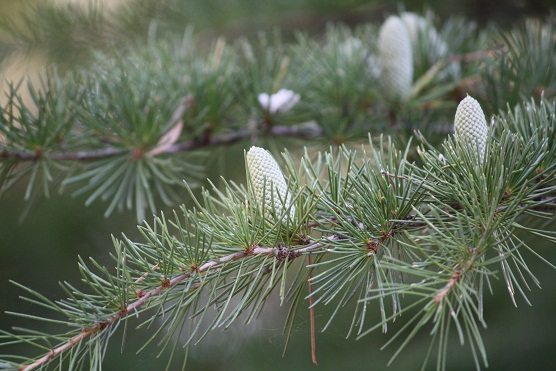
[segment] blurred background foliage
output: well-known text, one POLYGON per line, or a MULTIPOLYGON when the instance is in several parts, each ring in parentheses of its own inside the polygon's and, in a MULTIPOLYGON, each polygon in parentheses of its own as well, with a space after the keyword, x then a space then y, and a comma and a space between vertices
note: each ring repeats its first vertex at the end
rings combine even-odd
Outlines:
MULTIPOLYGON (((485 27, 492 22, 504 28, 527 17, 545 18, 555 7, 550 0, 480 1, 408 1, 404 4, 387 1, 343 0, 283 0, 271 2, 251 0, 111 0, 92 2, 73 0, 1 0, 0 5, 0 60, 1 88, 5 89, 7 80, 18 80, 28 75, 35 82, 37 71, 47 65, 55 65, 61 73, 77 68, 88 68, 95 52, 122 53, 146 42, 155 25, 157 35, 176 35, 191 30, 209 47, 215 38, 222 35, 231 41, 240 36, 254 37, 258 32, 279 29, 284 38, 293 38, 296 30, 302 30, 317 38, 324 33, 329 23, 340 23, 352 26, 366 22, 381 23, 386 16, 402 9, 418 12, 430 9, 441 19, 459 14, 485 27)), ((0 322, 4 329, 24 323, 3 313, 12 310, 27 312, 26 303, 18 299, 19 291, 8 280, 13 280, 33 288, 49 297, 56 298, 64 295, 57 285, 58 281, 78 282, 77 256, 94 256, 100 263, 108 263, 112 247, 111 234, 118 236, 123 232, 133 240, 138 236, 134 212, 125 212, 104 218, 104 205, 94 203, 88 207, 83 206, 86 196, 74 197, 52 195, 48 202, 38 201, 24 219, 19 219, 29 205, 23 201, 24 185, 6 192, 0 200, 0 322)), ((556 285, 549 267, 539 262, 534 270, 541 279, 542 290, 535 290, 529 295, 533 308, 522 301, 514 309, 501 281, 495 282, 496 295, 487 295, 485 319, 489 326, 484 334, 491 370, 551 369, 556 361, 553 350, 556 345, 556 285)), ((277 306, 267 306, 258 322, 246 328, 236 327, 223 334, 216 331, 192 349, 189 364, 191 369, 281 370, 287 367, 296 370, 311 369, 308 314, 302 312, 296 332, 284 359, 282 353, 285 337, 281 335, 286 310, 277 306)), ((385 368, 391 354, 379 350, 388 337, 376 333, 358 342, 352 339, 345 340, 345 330, 339 321, 331 329, 317 337, 317 354, 322 370, 364 370, 385 368)), ((104 365, 109 370, 153 370, 162 368, 166 360, 156 358, 157 348, 134 354, 148 335, 149 330, 140 330, 127 337, 122 357, 117 341, 113 342, 104 365)), ((214 161, 206 176, 215 179, 225 171, 227 178, 243 178, 243 161, 235 161, 239 166, 230 169, 230 162, 222 159, 214 161)), ((416 341, 389 369, 409 370, 419 368, 421 363, 413 363, 411 352, 424 353, 429 343, 416 341)), ((462 370, 473 368, 471 358, 453 349, 447 369, 462 370)), ((551 262, 556 261, 556 252, 550 251, 544 242, 530 242, 551 262)), ((227 158, 240 159, 247 144, 233 145, 226 153, 227 158)), ((326 318, 326 308, 317 307, 317 320, 326 318)))

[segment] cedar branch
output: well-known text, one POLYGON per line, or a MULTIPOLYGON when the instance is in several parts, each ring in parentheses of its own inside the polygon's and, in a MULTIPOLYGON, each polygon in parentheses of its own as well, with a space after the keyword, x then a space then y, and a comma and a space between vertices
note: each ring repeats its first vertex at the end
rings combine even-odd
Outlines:
MULTIPOLYGON (((150 291, 146 292, 138 299, 131 303, 123 310, 117 312, 106 320, 98 322, 92 327, 84 330, 80 333, 70 338, 67 342, 52 349, 44 356, 27 365, 21 365, 18 370, 25 371, 31 371, 43 366, 51 360, 77 345, 83 340, 97 333, 105 330, 143 305, 150 299, 158 295, 164 291, 177 285, 181 282, 191 277, 191 272, 186 272, 179 275, 150 291)), ((197 272, 205 272, 212 268, 222 265, 229 262, 245 258, 250 256, 275 254, 277 252, 276 248, 255 247, 248 250, 242 250, 205 263, 195 270, 197 272)), ((290 260, 304 253, 309 253, 326 245, 322 242, 315 242, 302 248, 290 251, 298 253, 296 254, 290 254, 290 260)), ((338 236, 334 235, 324 239, 331 241, 338 239, 338 236)))
MULTIPOLYGON (((127 153, 134 149, 127 149, 111 147, 96 149, 88 151, 68 152, 24 152, 5 150, 0 151, 0 160, 11 159, 22 161, 35 161, 41 159, 46 159, 62 161, 73 161, 80 162, 95 161, 120 155, 127 153)), ((169 153, 186 152, 203 148, 230 145, 242 141, 250 139, 254 131, 247 129, 241 129, 235 132, 226 133, 205 138, 200 138, 173 144, 166 149, 163 153, 169 153)), ((322 135, 322 129, 315 127, 308 128, 283 126, 273 126, 268 132, 269 136, 305 139, 313 139, 322 135)))

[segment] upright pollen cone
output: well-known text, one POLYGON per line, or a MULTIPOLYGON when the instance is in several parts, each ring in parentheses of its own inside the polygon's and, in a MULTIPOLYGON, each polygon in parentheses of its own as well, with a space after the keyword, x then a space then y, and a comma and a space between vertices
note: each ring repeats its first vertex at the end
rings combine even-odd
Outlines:
POLYGON ((468 96, 460 102, 457 108, 454 123, 455 136, 456 140, 462 141, 476 147, 480 164, 483 162, 488 132, 488 128, 483 110, 478 102, 470 96, 468 96))
POLYGON ((381 84, 384 90, 385 98, 392 103, 397 102, 403 102, 407 100, 411 94, 413 82, 413 59, 411 42, 411 38, 405 25, 399 17, 395 16, 390 16, 381 27, 379 35, 378 46, 379 55, 380 77, 381 84))
MULTIPOLYGON (((278 164, 272 155, 266 150, 260 147, 252 146, 249 150, 246 155, 248 170, 257 202, 261 210, 264 208, 266 216, 277 216, 281 215, 285 207, 289 207, 291 202, 287 184, 278 164)), ((295 208, 292 204, 289 214, 290 220, 294 220, 295 208)), ((288 220, 285 216, 283 221, 288 220)))

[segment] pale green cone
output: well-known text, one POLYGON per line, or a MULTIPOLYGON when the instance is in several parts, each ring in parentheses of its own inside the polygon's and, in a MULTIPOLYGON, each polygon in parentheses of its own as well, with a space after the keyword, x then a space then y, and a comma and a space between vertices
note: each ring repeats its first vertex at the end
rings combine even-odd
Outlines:
POLYGON ((410 37, 406 27, 402 20, 396 16, 391 16, 385 21, 380 30, 378 43, 380 71, 380 79, 384 92, 385 98, 391 102, 403 102, 408 99, 412 91, 413 75, 413 57, 410 37))
POLYGON ((478 156, 481 163, 483 161, 488 133, 488 128, 483 110, 478 102, 470 96, 468 96, 460 102, 457 108, 454 123, 455 136, 456 140, 462 140, 466 143, 470 143, 476 146, 478 156))
MULTIPOLYGON (((423 66, 422 63, 434 63, 448 56, 450 52, 448 45, 436 29, 430 20, 415 13, 409 12, 404 12, 399 15, 408 31, 410 37, 413 53, 413 60, 415 69, 426 67, 427 69, 431 67, 430 65, 423 66), (422 53, 426 54, 424 62, 422 53)), ((460 61, 451 61, 440 70, 437 75, 441 79, 448 77, 457 78, 461 75, 461 70, 460 61)))
MULTIPOLYGON (((252 146, 246 155, 248 169, 256 199, 261 210, 264 206, 267 216, 274 214, 278 216, 282 214, 284 205, 288 207, 291 202, 287 184, 278 164, 271 154, 263 148, 252 146)), ((290 209, 290 219, 293 220, 296 208, 292 205, 290 209)))

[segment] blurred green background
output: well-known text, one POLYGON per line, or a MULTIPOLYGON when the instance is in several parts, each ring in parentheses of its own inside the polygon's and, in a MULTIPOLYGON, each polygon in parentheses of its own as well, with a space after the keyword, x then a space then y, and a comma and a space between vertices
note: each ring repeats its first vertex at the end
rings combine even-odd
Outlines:
MULTIPOLYGON (((431 8, 441 19, 451 15, 462 15, 483 25, 492 22, 505 26, 526 16, 544 17, 556 6, 550 0, 520 1, 410 1, 403 3, 384 1, 283 0, 271 2, 248 0, 159 1, 133 0, 105 1, 114 15, 110 25, 114 32, 103 34, 93 33, 93 26, 81 25, 81 29, 91 33, 62 37, 64 26, 74 31, 76 26, 61 22, 48 29, 47 22, 53 14, 46 14, 47 1, 0 0, 0 23, 19 30, 38 31, 46 42, 29 47, 25 55, 9 56, 19 45, 4 31, 0 31, 0 67, 4 78, 18 79, 46 63, 54 63, 64 68, 86 67, 92 48, 102 49, 113 43, 140 42, 147 37, 151 17, 156 17, 163 32, 179 33, 191 24, 202 39, 208 40, 222 34, 231 39, 239 35, 251 35, 260 30, 281 29, 286 36, 298 29, 318 35, 323 32, 328 22, 340 22, 352 25, 370 21, 379 24, 387 14, 403 9, 420 12, 431 8), (40 12, 29 9, 45 6, 40 12)), ((112 264, 109 255, 112 249, 111 235, 120 236, 123 232, 133 240, 139 240, 134 213, 114 214, 106 220, 103 215, 105 205, 84 206, 84 198, 72 198, 67 195, 54 195, 48 200, 36 200, 25 217, 21 219, 29 205, 23 201, 24 189, 12 189, 0 199, 0 326, 3 330, 29 322, 7 315, 3 311, 36 312, 36 308, 17 298, 24 292, 9 282, 14 281, 33 288, 53 300, 64 295, 58 284, 59 280, 77 284, 80 278, 77 263, 78 254, 84 258, 91 256, 102 263, 112 264)), ((486 294, 485 317, 489 327, 483 332, 491 370, 550 370, 556 363, 556 272, 530 255, 529 260, 544 289, 533 287, 529 296, 533 307, 518 299, 518 308, 513 307, 502 281, 494 281, 495 295, 486 294)), ((310 357, 308 313, 302 311, 286 356, 281 358, 285 338, 281 333, 287 309, 274 300, 267 307, 259 321, 247 327, 237 326, 223 333, 216 331, 191 350, 189 368, 195 370, 299 370, 314 369, 310 357)), ((357 370, 384 369, 395 348, 379 349, 390 336, 376 332, 359 341, 344 338, 351 318, 337 321, 330 331, 317 336, 317 355, 321 370, 357 370)), ((150 334, 147 330, 136 331, 129 329, 122 355, 119 339, 114 337, 104 365, 106 370, 156 370, 164 367, 166 358, 156 359, 158 349, 150 347, 147 351, 135 354, 150 334)), ((392 370, 418 370, 429 343, 428 334, 421 334, 391 366, 392 370)), ((448 370, 466 370, 473 368, 472 358, 454 340, 448 370)), ((551 262, 556 262, 555 246, 532 240, 531 245, 551 262)), ((238 165, 247 143, 234 146, 226 154, 238 165)), ((87 1, 53 0, 57 4, 74 4, 70 11, 79 12, 87 1)), ((326 308, 316 307, 317 323, 326 317, 326 308)), ((226 176, 243 173, 243 168, 228 169, 226 176)), ((209 175, 214 180, 220 173, 215 168, 209 175)))

